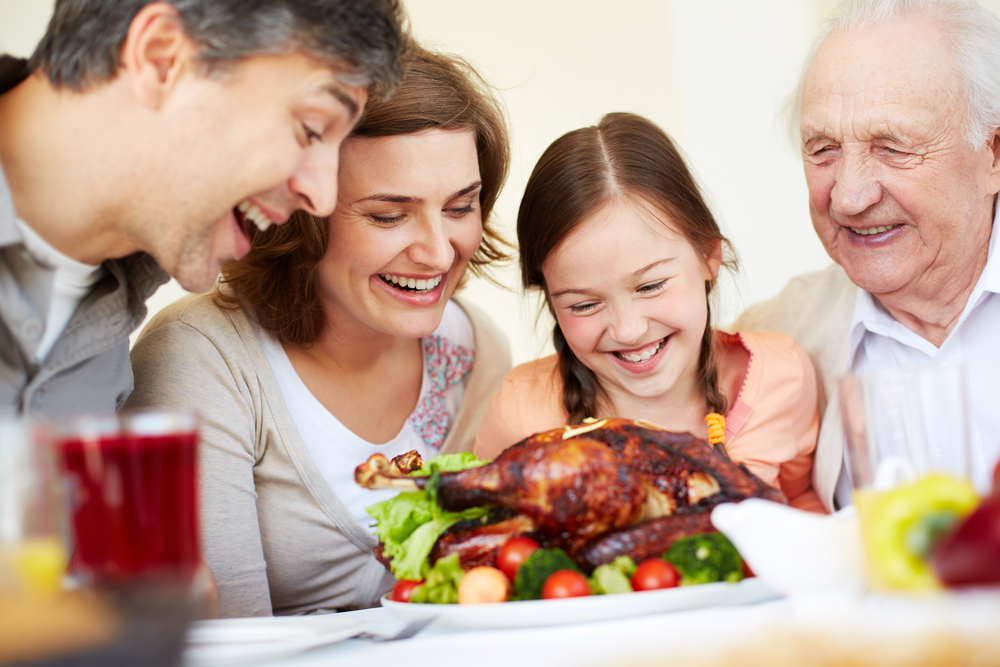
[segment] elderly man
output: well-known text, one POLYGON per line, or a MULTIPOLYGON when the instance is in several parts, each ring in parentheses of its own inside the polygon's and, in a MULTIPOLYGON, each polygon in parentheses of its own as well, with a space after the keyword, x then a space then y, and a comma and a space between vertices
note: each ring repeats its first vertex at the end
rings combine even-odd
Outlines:
POLYGON ((972 3, 925 0, 869 0, 843 5, 807 66, 801 87, 801 144, 813 226, 835 264, 823 272, 797 277, 774 299, 749 309, 734 326, 738 329, 776 329, 790 333, 808 351, 816 366, 823 417, 814 470, 814 487, 827 509, 848 503, 850 489, 843 471, 844 436, 838 407, 837 380, 846 373, 929 364, 965 365, 970 389, 974 473, 983 480, 1000 455, 1000 413, 993 399, 1000 358, 995 342, 1000 326, 1000 261, 994 250, 999 238, 994 232, 995 204, 1000 185, 1000 25, 994 15, 972 3))
POLYGON ((83 411, 109 413, 122 405, 132 388, 127 336, 145 316, 145 301, 170 274, 189 290, 206 290, 216 281, 222 263, 246 254, 250 244, 246 226, 281 224, 299 207, 321 217, 334 210, 339 144, 357 122, 371 86, 387 92, 399 81, 403 44, 397 0, 167 0, 57 0, 50 25, 30 62, 4 57, 0 63, 0 410, 58 419, 83 411))

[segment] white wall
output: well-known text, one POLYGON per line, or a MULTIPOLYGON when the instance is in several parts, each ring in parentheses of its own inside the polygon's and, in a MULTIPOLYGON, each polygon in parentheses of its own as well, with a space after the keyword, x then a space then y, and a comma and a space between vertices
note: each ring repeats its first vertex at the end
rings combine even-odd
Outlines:
MULTIPOLYGON (((511 120, 514 158, 511 175, 495 213, 510 240, 521 191, 536 159, 550 142, 567 131, 595 123, 606 112, 622 110, 643 114, 658 123, 675 138, 687 156, 742 264, 739 279, 721 285, 722 309, 717 321, 728 321, 746 305, 775 294, 792 275, 824 267, 829 261, 812 231, 807 212, 806 192, 797 150, 789 141, 778 111, 794 85, 803 58, 833 0, 619 0, 509 0, 503 3, 464 0, 405 0, 415 35, 427 44, 465 56, 500 90, 511 120)), ((514 265, 498 274, 507 291, 477 280, 469 283, 468 295, 489 310, 510 339, 517 363, 546 353, 551 327, 545 316, 536 327, 537 301, 522 297, 514 265)), ((0 0, 0 51, 26 55, 43 32, 52 0, 0 0)), ((158 291, 149 304, 154 311, 183 293, 174 283, 158 291)), ((982 4, 1000 14, 1000 0, 988 0, 982 4)))

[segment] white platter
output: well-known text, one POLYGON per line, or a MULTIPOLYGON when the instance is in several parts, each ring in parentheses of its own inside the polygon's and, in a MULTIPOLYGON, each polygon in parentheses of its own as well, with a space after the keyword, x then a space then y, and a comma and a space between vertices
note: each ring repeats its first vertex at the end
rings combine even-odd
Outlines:
POLYGON ((749 578, 735 584, 716 583, 623 594, 551 600, 523 601, 476 605, 398 603, 383 597, 380 604, 398 617, 408 621, 433 616, 438 617, 434 624, 455 628, 482 629, 529 627, 575 623, 610 619, 715 606, 728 606, 754 603, 781 597, 757 578, 749 578))
POLYGON ((247 664, 251 662, 278 658, 296 654, 309 649, 338 642, 356 635, 364 628, 364 620, 331 614, 312 616, 225 619, 194 622, 185 637, 184 667, 218 667, 247 664))

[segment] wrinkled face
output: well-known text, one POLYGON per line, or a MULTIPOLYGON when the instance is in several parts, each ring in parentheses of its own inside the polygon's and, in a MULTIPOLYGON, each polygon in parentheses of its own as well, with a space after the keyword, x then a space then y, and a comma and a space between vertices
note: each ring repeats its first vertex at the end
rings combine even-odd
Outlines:
POLYGON ((998 191, 991 146, 968 147, 967 105, 960 86, 961 79, 940 36, 926 19, 912 18, 885 29, 877 28, 850 34, 835 33, 822 44, 806 76, 803 89, 801 131, 804 165, 814 227, 830 256, 843 267, 854 283, 876 294, 926 292, 955 279, 970 266, 983 266, 991 227, 993 196, 998 191))
POLYGON ((609 204, 575 229, 546 260, 542 271, 547 292, 566 341, 579 360, 594 372, 613 402, 619 394, 652 399, 680 391, 682 396, 695 389, 700 345, 708 321, 705 283, 719 267, 719 258, 701 258, 686 239, 674 231, 668 217, 635 201, 617 201, 609 204))
POLYGON ((245 226, 255 224, 262 227, 285 222, 292 212, 300 208, 320 216, 330 215, 335 205, 339 146, 356 123, 367 97, 365 88, 340 85, 331 69, 301 54, 251 58, 235 64, 231 70, 207 75, 189 71, 161 111, 163 133, 158 150, 164 156, 153 169, 151 189, 142 202, 142 232, 148 236, 138 244, 155 257, 162 267, 189 290, 205 290, 215 282, 222 263, 246 255, 250 246, 245 226))
POLYGON ((338 203, 330 222, 329 247, 318 268, 331 326, 354 335, 369 335, 373 332, 408 338, 426 337, 438 327, 446 305, 482 239, 482 220, 479 199, 481 183, 475 139, 473 132, 434 130, 405 135, 374 138, 350 138, 343 145, 338 203))

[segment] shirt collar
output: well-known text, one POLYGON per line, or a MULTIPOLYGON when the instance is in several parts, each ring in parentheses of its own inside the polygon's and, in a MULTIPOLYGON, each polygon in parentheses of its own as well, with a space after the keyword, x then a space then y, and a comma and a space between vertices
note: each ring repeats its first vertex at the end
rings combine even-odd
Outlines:
MULTIPOLYGON (((850 330, 848 363, 850 367, 854 364, 857 352, 867 332, 880 336, 889 337, 902 325, 896 321, 886 309, 866 290, 859 288, 856 299, 850 330)), ((961 325, 971 311, 987 293, 1000 293, 1000 257, 997 253, 1000 242, 1000 235, 997 231, 1000 217, 1000 201, 995 206, 995 214, 988 247, 987 262, 954 329, 961 325)), ((933 356, 933 345, 927 342, 931 349, 927 352, 933 356)), ((902 334, 908 338, 909 329, 902 334)), ((917 338, 916 334, 911 335, 917 338)))

